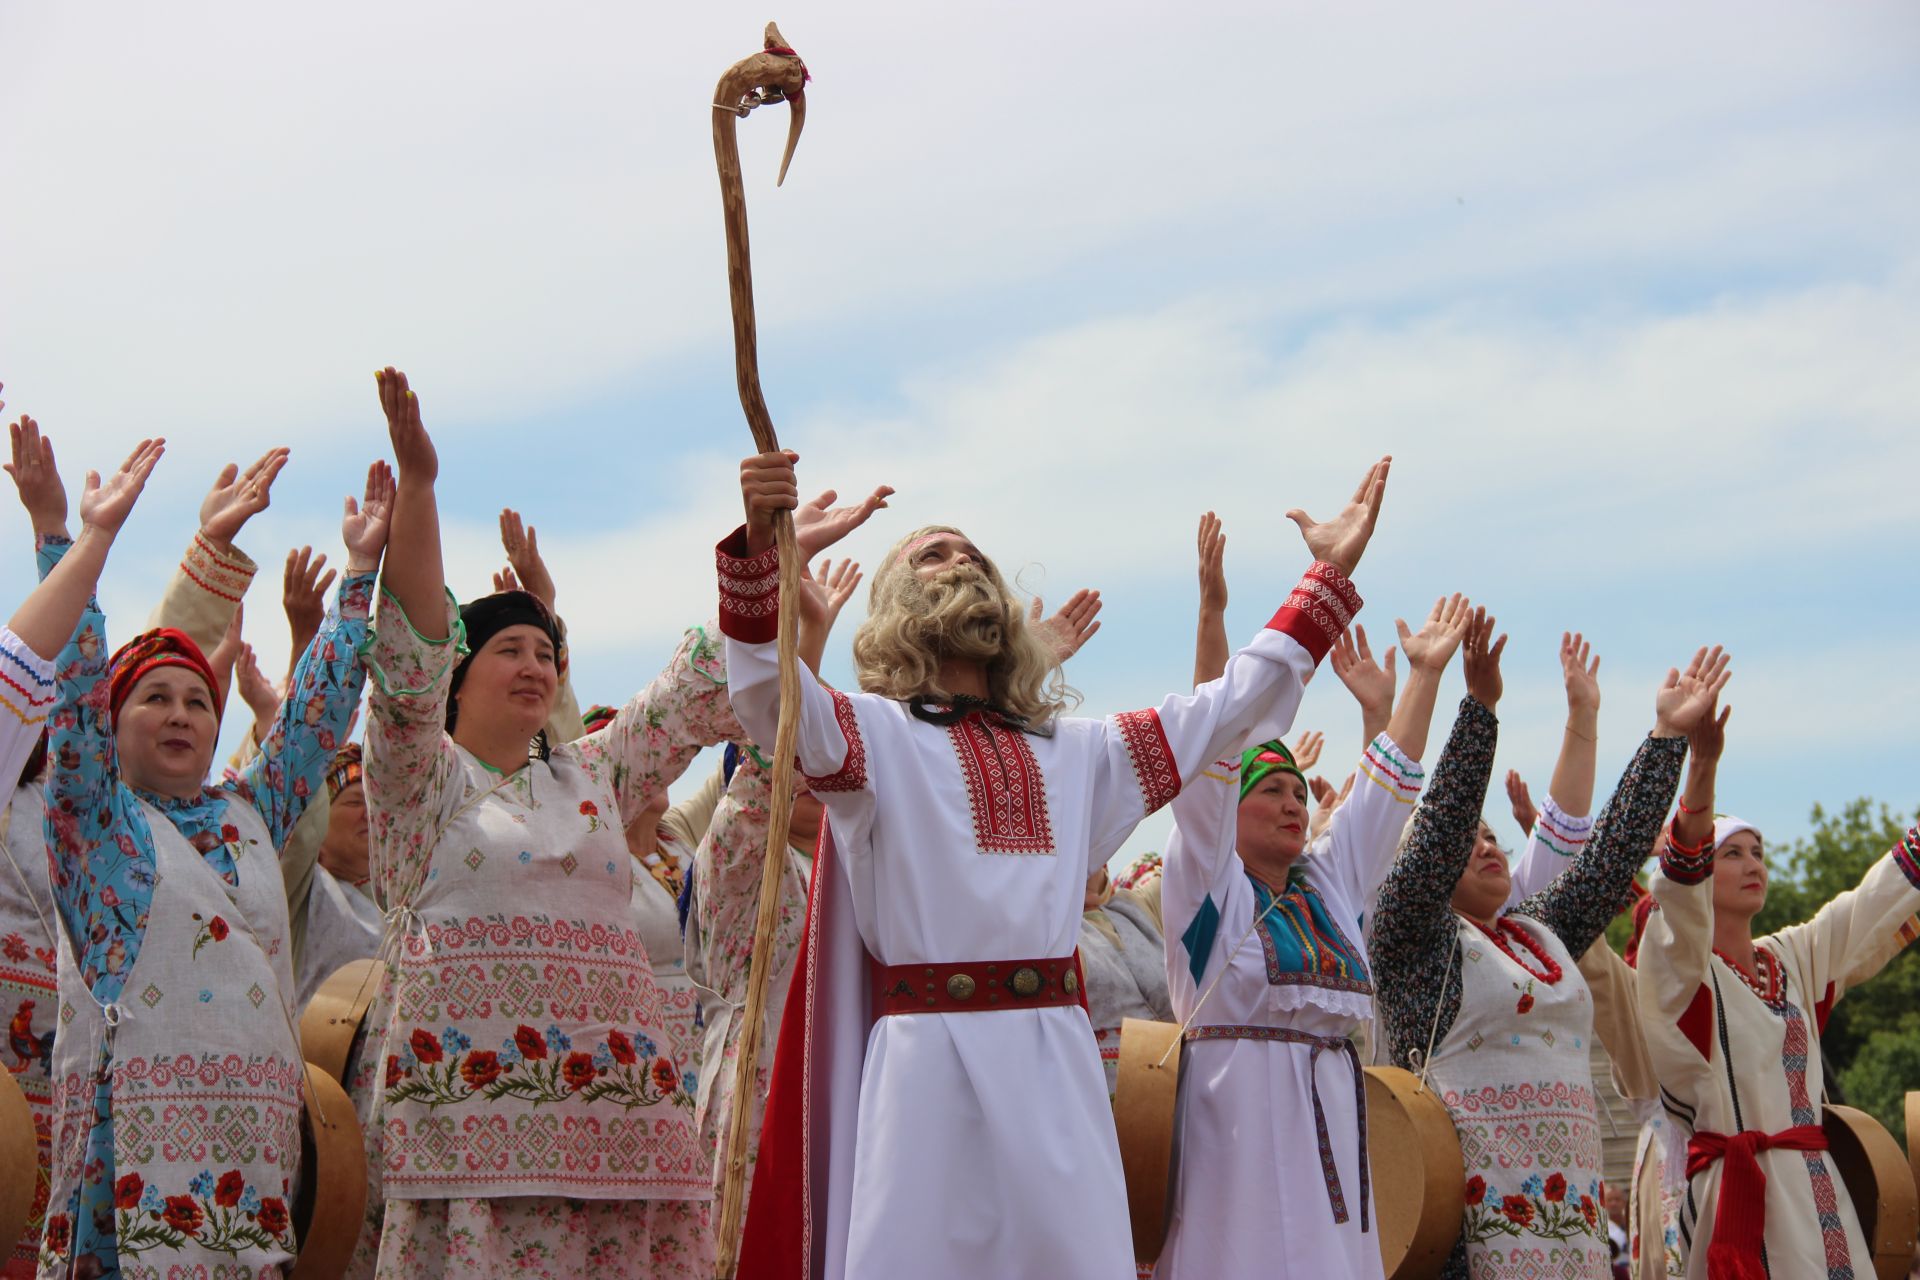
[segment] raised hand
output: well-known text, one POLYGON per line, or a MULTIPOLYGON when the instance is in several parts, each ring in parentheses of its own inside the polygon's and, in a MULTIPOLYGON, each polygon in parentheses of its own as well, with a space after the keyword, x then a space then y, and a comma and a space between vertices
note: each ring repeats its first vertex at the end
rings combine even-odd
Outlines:
POLYGON ((1560 654, 1569 712, 1597 712, 1600 704, 1600 688, 1596 677, 1601 658, 1591 654, 1591 646, 1580 633, 1563 633, 1560 654))
POLYGON ((1336 675, 1361 706, 1364 723, 1384 726, 1391 714, 1397 679, 1395 668, 1395 649, 1387 648, 1384 663, 1376 662, 1363 627, 1357 626, 1336 639, 1329 656, 1336 675))
POLYGON ((1096 618, 1104 604, 1097 590, 1082 589, 1076 592, 1057 612, 1043 620, 1041 616, 1044 606, 1041 598, 1034 597, 1029 605, 1028 624, 1053 652, 1056 662, 1063 663, 1073 656, 1101 627, 1096 618))
POLYGON ((383 413, 386 418, 400 482, 431 485, 437 478, 438 465, 437 452, 422 422, 417 396, 411 391, 405 374, 390 366, 375 374, 383 413))
POLYGON ((314 554, 312 548, 304 546, 288 552, 283 574, 283 608, 289 624, 292 641, 292 661, 296 662, 320 627, 324 616, 326 593, 336 576, 332 570, 325 570, 326 556, 314 554))
POLYGON ((1710 649, 1703 647, 1697 651, 1685 671, 1671 668, 1656 696, 1656 719, 1655 736, 1668 737, 1694 734, 1714 713, 1715 703, 1730 678, 1730 657, 1720 645, 1710 649))
POLYGON ((1292 752, 1296 766, 1303 772, 1312 768, 1318 763, 1324 748, 1324 735, 1317 731, 1303 730, 1295 742, 1292 752))
POLYGON ((1391 462, 1390 455, 1373 464, 1345 508, 1332 521, 1316 522, 1301 509, 1290 510, 1285 515, 1299 527, 1310 552, 1316 560, 1328 561, 1349 575, 1354 571, 1373 533, 1383 498, 1391 462))
POLYGON ((1530 836, 1538 816, 1538 811, 1532 801, 1528 785, 1517 771, 1509 769, 1506 775, 1505 785, 1514 818, 1521 828, 1523 837, 1530 836))
POLYGON ((1500 669, 1500 661, 1508 637, 1502 633, 1497 640, 1492 640, 1498 621, 1487 614, 1484 607, 1475 607, 1464 645, 1464 671, 1468 693, 1490 710, 1495 707, 1503 691, 1503 681, 1500 669))
POLYGON ((1460 593, 1437 600, 1419 632, 1412 633, 1403 619, 1395 619, 1401 647, 1406 653, 1411 667, 1437 676, 1442 671, 1468 635, 1475 615, 1472 604, 1460 593))
POLYGON ((1357 775, 1350 772, 1341 788, 1337 792, 1327 780, 1317 775, 1308 782, 1315 801, 1315 808, 1309 820, 1308 841, 1317 840, 1327 828, 1333 815, 1349 796, 1357 775))
POLYGON ((512 567, 510 565, 492 575, 494 593, 516 592, 524 589, 512 567))
POLYGON ((242 639, 244 603, 237 605, 220 640, 206 656, 216 678, 216 693, 219 701, 224 705, 230 687, 235 666, 239 659, 243 644, 242 639))
POLYGON ((509 508, 503 508, 499 520, 502 544, 510 565, 509 574, 517 578, 523 589, 538 598, 550 609, 555 607, 557 596, 556 584, 538 548, 536 528, 523 524, 521 514, 509 508))
POLYGON ((388 539, 397 485, 391 468, 383 459, 369 466, 362 500, 357 502, 350 494, 345 497, 342 524, 342 538, 347 550, 347 572, 370 572, 378 567, 388 539))
POLYGON ((35 534, 65 534, 68 511, 68 496, 56 465, 51 441, 40 434, 35 419, 24 414, 18 422, 10 425, 11 461, 4 467, 15 483, 21 503, 28 513, 35 534))
POLYGON ((287 462, 290 452, 286 447, 275 447, 242 472, 236 464, 229 464, 222 469, 202 505, 200 519, 202 533, 217 544, 230 544, 249 518, 270 506, 270 493, 273 482, 287 462))
POLYGON ((837 566, 827 557, 810 570, 803 569, 801 577, 802 589, 800 609, 803 622, 820 630, 823 636, 830 631, 844 607, 864 577, 858 564, 848 559, 841 560, 837 566))
POLYGON ((1200 607, 1205 612, 1224 613, 1228 603, 1228 589, 1223 566, 1225 539, 1221 521, 1209 510, 1200 519, 1198 533, 1198 553, 1200 596, 1200 607))
POLYGON ((832 506, 838 493, 830 489, 794 510, 796 540, 802 557, 809 559, 835 544, 861 525, 876 511, 887 506, 887 500, 895 491, 892 486, 881 485, 858 504, 836 507, 832 506))
POLYGON ((84 527, 98 530, 110 537, 117 533, 134 506, 148 478, 165 450, 165 439, 148 439, 140 442, 120 467, 103 481, 98 472, 88 471, 80 504, 80 515, 84 527))
POLYGON ((257 653, 250 644, 242 643, 234 670, 238 692, 253 714, 257 742, 264 742, 278 708, 281 698, 279 690, 265 675, 259 663, 257 653))

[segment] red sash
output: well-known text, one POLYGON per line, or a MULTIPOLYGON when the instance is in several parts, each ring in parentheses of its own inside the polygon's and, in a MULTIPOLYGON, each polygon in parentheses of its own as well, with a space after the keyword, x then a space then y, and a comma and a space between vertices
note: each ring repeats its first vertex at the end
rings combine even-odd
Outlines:
POLYGON ((1767 1280, 1761 1257, 1765 1233, 1765 1203, 1766 1177, 1756 1157, 1771 1148, 1823 1152, 1828 1146, 1823 1130, 1817 1125, 1802 1125, 1771 1134, 1751 1129, 1730 1136, 1711 1132, 1697 1132, 1688 1144, 1687 1173, 1690 1179, 1724 1157, 1725 1165, 1717 1199, 1708 1259, 1708 1280, 1767 1280))

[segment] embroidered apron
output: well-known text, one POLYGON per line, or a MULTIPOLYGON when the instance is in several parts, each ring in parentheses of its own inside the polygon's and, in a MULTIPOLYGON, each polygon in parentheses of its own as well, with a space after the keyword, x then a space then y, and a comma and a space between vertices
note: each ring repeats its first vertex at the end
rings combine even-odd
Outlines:
POLYGON ((1468 1179, 1463 1233, 1470 1274, 1478 1280, 1602 1280, 1609 1275, 1610 1257, 1600 1190, 1601 1150, 1590 1066, 1593 1008, 1587 985, 1560 940, 1538 920, 1508 917, 1562 973, 1555 983, 1536 975, 1549 967, 1518 941, 1509 942, 1531 972, 1469 921, 1457 919, 1463 994, 1458 1017, 1433 1053, 1429 1077, 1454 1118, 1468 1179))
POLYGON ((396 957, 368 1023, 382 1030, 376 1098, 385 1197, 392 1200, 542 1196, 594 1199, 708 1199, 711 1193, 692 1127, 693 1098, 672 1058, 661 994, 631 915, 633 862, 619 824, 600 815, 618 812, 612 795, 561 749, 502 781, 467 763, 469 795, 435 839, 423 874, 408 902, 389 913, 387 954, 396 957))
POLYGON ((43 828, 44 794, 38 782, 19 789, 0 817, 0 839, 9 865, 0 866, 0 1014, 7 1018, 8 1034, 5 1062, 31 1109, 39 1157, 33 1210, 18 1242, 0 1241, 0 1277, 32 1276, 50 1185, 50 1152, 53 1114, 51 1062, 57 1006, 56 926, 43 828))
MULTIPOLYGON (((661 1046, 677 1069, 687 1091, 697 1095, 704 1079, 703 1062, 704 1013, 694 981, 688 972, 676 901, 654 875, 635 865, 632 879, 631 916, 660 996, 660 1014, 666 1034, 661 1046)), ((703 1146, 698 1157, 699 1177, 709 1182, 712 1153, 703 1146)), ((675 846, 667 845, 665 856, 673 856, 675 846)), ((690 866, 685 866, 682 875, 690 873, 690 866)))
POLYGON ((300 1151, 301 1057, 283 992, 292 991, 284 881, 265 823, 251 806, 235 799, 227 805, 226 823, 239 833, 233 849, 239 884, 229 885, 158 809, 142 804, 155 850, 156 882, 145 933, 119 1002, 102 1010, 84 985, 64 931, 59 944, 60 1033, 55 1052, 58 1114, 53 1201, 42 1256, 43 1271, 64 1272, 72 1239, 71 1208, 79 1192, 98 1079, 107 1076, 114 1129, 115 1231, 122 1275, 132 1280, 202 1274, 274 1275, 296 1252, 289 1212, 300 1151))

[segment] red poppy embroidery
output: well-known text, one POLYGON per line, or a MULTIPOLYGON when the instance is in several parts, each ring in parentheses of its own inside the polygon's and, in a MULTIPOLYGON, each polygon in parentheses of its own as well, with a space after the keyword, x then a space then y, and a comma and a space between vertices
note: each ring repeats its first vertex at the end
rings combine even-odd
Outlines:
POLYGON ((1560 1172, 1555 1172, 1546 1179, 1544 1186, 1544 1196, 1548 1201, 1557 1203, 1564 1200, 1567 1190, 1567 1183, 1565 1178, 1560 1172))
POLYGON ((1500 1212, 1511 1221, 1521 1226, 1530 1226, 1534 1216, 1534 1210, 1531 1203, 1526 1197, 1518 1195, 1508 1195, 1503 1198, 1500 1212))
POLYGON ((208 927, 211 938, 215 941, 223 941, 229 936, 229 927, 223 917, 215 916, 209 923, 208 927))
POLYGON ((203 1212, 192 1196, 167 1196, 164 1203, 163 1220, 167 1226, 184 1235, 195 1235, 204 1220, 203 1212))
POLYGON ((236 1169, 222 1174, 215 1187, 214 1200, 219 1207, 232 1207, 237 1205, 245 1188, 244 1176, 236 1169))
POLYGON ((524 1058, 530 1061, 544 1060, 548 1054, 546 1042, 539 1032, 529 1026, 522 1024, 515 1029, 514 1036, 515 1045, 524 1058))
POLYGON ((678 1082, 678 1071, 669 1059, 663 1057, 655 1060, 652 1070, 653 1079, 656 1086, 662 1093, 671 1093, 678 1082))
POLYGON ((144 1182, 140 1174, 134 1171, 116 1180, 114 1193, 116 1207, 120 1209, 136 1209, 144 1187, 144 1182))
POLYGON ((284 1200, 278 1197, 264 1197, 261 1202, 261 1207, 255 1218, 262 1229, 271 1236, 278 1237, 285 1235, 289 1227, 289 1214, 284 1200))
POLYGON ((1480 1205, 1484 1199, 1486 1187, 1485 1179, 1477 1175, 1468 1180, 1465 1190, 1465 1202, 1469 1205, 1480 1205))
POLYGON ((410 1036, 409 1045, 418 1061, 424 1065, 432 1065, 441 1062, 444 1056, 440 1043, 433 1034, 422 1028, 414 1030, 410 1036))
POLYGON ((502 1072, 497 1053, 489 1050, 473 1050, 460 1065, 460 1075, 469 1087, 475 1090, 483 1089, 498 1079, 502 1072))
POLYGON ((591 1084, 599 1074, 593 1065, 591 1055, 585 1052, 573 1051, 568 1054, 561 1067, 561 1076, 569 1091, 577 1092, 591 1084))
POLYGON ((69 1246, 71 1235, 71 1222, 66 1214, 57 1214, 47 1219, 45 1227, 45 1243, 48 1250, 55 1254, 64 1254, 69 1246))
POLYGON ((398 1055, 388 1055, 386 1064, 385 1077, 385 1087, 390 1089, 399 1083, 407 1074, 401 1067, 398 1055))
POLYGON ((226 824, 221 827, 221 838, 223 842, 230 844, 237 843, 240 839, 240 834, 237 827, 231 824, 226 824))
POLYGON ((1527 1014, 1535 1004, 1534 996, 1529 992, 1523 992, 1516 1003, 1516 1012, 1522 1015, 1527 1014))
POLYGON ((631 1065, 638 1061, 634 1045, 630 1037, 618 1029, 609 1031, 607 1042, 610 1054, 615 1062, 622 1065, 631 1065))

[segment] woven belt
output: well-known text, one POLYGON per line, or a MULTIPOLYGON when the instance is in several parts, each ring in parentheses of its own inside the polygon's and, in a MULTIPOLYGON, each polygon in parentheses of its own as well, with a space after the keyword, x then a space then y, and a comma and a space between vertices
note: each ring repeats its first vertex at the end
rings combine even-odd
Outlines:
POLYGON ((1077 954, 1050 959, 932 964, 872 965, 875 1015, 988 1011, 1001 1009, 1075 1005, 1085 1008, 1084 983, 1077 954))
POLYGON ((1349 1214, 1331 1146, 1316 1073, 1318 1056, 1326 1051, 1346 1054, 1354 1077, 1358 1137, 1357 1160, 1360 1178, 1360 1218, 1363 1235, 1370 1229, 1368 1203, 1370 1196, 1370 1178, 1366 1125, 1365 1077, 1356 1047, 1345 1037, 1319 1036, 1284 1027, 1241 1025, 1209 1025, 1189 1028, 1184 1035, 1187 1042, 1227 1039, 1311 1045, 1309 1064, 1310 1092, 1322 1170, 1335 1223, 1347 1223, 1349 1214))
POLYGON ((1803 1125, 1771 1134, 1751 1130, 1729 1135, 1705 1131, 1696 1132, 1688 1143, 1686 1171, 1690 1180, 1723 1159, 1724 1167, 1717 1199, 1707 1261, 1710 1280, 1743 1280, 1766 1275, 1762 1256, 1766 1218, 1766 1177, 1756 1157, 1767 1150, 1788 1149, 1808 1153, 1825 1151, 1829 1145, 1820 1125, 1803 1125))

